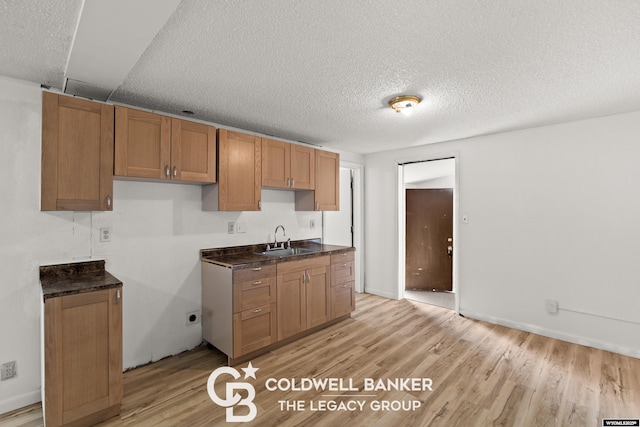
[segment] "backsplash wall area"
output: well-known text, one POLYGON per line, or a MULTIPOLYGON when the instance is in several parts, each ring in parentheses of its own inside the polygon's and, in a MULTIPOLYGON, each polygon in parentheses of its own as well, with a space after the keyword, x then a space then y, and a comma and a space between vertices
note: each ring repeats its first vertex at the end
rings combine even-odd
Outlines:
POLYGON ((107 270, 124 282, 123 361, 124 369, 157 360, 193 347, 201 342, 201 324, 186 326, 186 313, 200 310, 201 279, 199 249, 272 241, 275 227, 281 223, 292 240, 321 237, 322 233, 322 214, 318 212, 296 212, 294 192, 271 190, 262 190, 262 212, 202 212, 201 207, 201 186, 195 185, 129 181, 114 181, 114 212, 40 212, 41 90, 37 85, 0 77, 0 145, 3 155, 3 166, 0 170, 0 192, 3 202, 0 211, 0 279, 3 292, 0 302, 0 324, 3 330, 0 345, 0 364, 16 360, 18 376, 0 383, 0 414, 41 400, 41 298, 38 271, 39 265, 105 258, 107 270), (246 224, 246 234, 227 234, 227 227, 230 221, 246 224), (111 242, 100 242, 100 229, 106 227, 111 229, 111 242), (315 220, 315 229, 310 228, 311 219, 315 220))

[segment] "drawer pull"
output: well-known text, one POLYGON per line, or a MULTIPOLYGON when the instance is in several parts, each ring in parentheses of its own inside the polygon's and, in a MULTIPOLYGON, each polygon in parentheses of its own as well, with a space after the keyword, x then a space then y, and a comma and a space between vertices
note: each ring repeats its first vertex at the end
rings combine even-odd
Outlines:
POLYGON ((255 281, 251 284, 254 285, 258 285, 262 283, 261 281, 255 281))
POLYGON ((257 268, 252 268, 252 271, 260 271, 263 269, 260 267, 255 267, 257 268))
POLYGON ((345 263, 341 265, 343 266, 341 267, 347 267, 347 264, 345 263))
POLYGON ((342 287, 345 288, 349 285, 346 284, 343 284, 342 287))
POLYGON ((253 313, 258 313, 262 311, 262 309, 260 308, 256 309, 250 311, 253 313))

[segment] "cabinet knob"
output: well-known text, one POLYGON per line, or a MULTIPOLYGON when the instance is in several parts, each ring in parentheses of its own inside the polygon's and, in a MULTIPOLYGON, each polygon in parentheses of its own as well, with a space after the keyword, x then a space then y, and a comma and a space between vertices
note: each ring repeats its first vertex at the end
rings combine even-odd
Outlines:
POLYGON ((252 313, 258 313, 262 311, 262 309, 260 308, 258 309, 256 309, 252 310, 252 313))
POLYGON ((252 268, 252 271, 260 271, 263 269, 260 267, 255 267, 257 268, 252 268))
POLYGON ((287 178, 287 187, 291 187, 291 178, 287 178))
POLYGON ((174 166, 173 169, 173 177, 176 178, 177 176, 177 166, 174 166))
POLYGON ((295 181, 292 177, 291 179, 291 187, 294 187, 295 185, 295 181))
POLYGON ((259 200, 258 203, 258 208, 261 209, 261 200, 259 200))
POLYGON ((347 267, 347 265, 348 264, 344 263, 343 262, 342 267, 347 267))
POLYGON ((168 178, 170 175, 170 170, 169 165, 166 165, 165 168, 165 176, 168 178))
POLYGON ((116 304, 120 304, 121 296, 121 291, 118 289, 116 292, 116 304))
POLYGON ((107 208, 110 209, 111 209, 111 196, 109 195, 107 195, 106 200, 107 208))
POLYGON ((258 285, 262 283, 261 281, 255 281, 251 284, 254 285, 258 285))

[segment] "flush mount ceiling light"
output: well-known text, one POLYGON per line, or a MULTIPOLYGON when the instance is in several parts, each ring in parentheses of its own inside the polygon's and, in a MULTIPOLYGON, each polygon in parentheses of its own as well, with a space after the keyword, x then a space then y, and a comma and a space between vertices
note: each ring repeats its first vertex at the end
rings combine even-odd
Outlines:
POLYGON ((404 95, 393 98, 389 102, 390 107, 399 113, 409 113, 412 108, 418 105, 421 100, 419 97, 411 95, 404 95))

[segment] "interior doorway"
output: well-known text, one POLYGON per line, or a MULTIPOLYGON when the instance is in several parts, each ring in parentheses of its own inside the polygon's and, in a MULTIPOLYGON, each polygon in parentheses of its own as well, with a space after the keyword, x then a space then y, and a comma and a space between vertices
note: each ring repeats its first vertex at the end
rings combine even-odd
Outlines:
POLYGON ((355 291, 359 293, 364 292, 364 272, 363 263, 364 259, 363 230, 363 165, 355 163, 341 161, 340 174, 340 211, 323 211, 322 238, 323 243, 345 246, 352 246, 356 248, 355 255, 355 291))
POLYGON ((404 163, 399 165, 399 189, 400 199, 399 204, 400 260, 400 297, 419 301, 451 309, 457 309, 456 279, 455 230, 457 206, 456 185, 456 158, 440 158, 438 159, 404 163))

